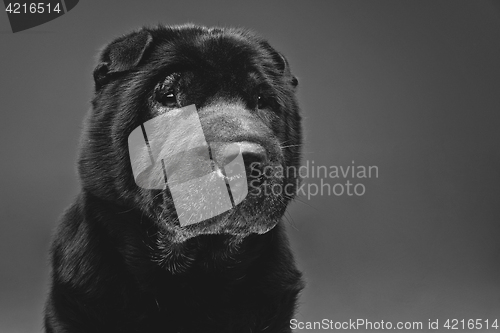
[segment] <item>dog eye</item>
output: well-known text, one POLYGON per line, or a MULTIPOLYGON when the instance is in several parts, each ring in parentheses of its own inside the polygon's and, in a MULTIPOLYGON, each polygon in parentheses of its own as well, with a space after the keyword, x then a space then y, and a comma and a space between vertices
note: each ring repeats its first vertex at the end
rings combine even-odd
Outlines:
POLYGON ((171 108, 177 107, 179 103, 178 99, 176 86, 178 82, 179 78, 179 73, 172 73, 164 78, 160 83, 159 81, 154 89, 153 98, 156 102, 163 106, 171 108))
POLYGON ((162 105, 168 107, 173 107, 177 106, 177 99, 176 95, 173 90, 164 91, 160 89, 155 92, 155 100, 162 105))
POLYGON ((258 109, 262 109, 267 108, 270 106, 270 102, 269 99, 262 95, 258 95, 257 101, 257 105, 258 109))

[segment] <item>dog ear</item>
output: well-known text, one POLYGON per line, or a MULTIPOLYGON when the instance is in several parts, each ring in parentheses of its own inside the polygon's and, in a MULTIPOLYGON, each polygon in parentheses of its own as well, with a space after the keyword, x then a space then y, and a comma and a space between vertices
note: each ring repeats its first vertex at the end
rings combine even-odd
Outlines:
POLYGON ((298 85, 298 80, 291 72, 289 64, 287 60, 284 55, 279 52, 275 51, 275 55, 273 57, 276 63, 277 63, 280 70, 284 75, 290 78, 290 82, 294 88, 298 85))
POLYGON ((263 46, 269 51, 276 66, 279 71, 287 78, 291 85, 295 88, 298 84, 298 80, 291 72, 289 64, 287 60, 284 55, 277 51, 272 47, 270 45, 268 42, 263 42, 263 46))
POLYGON ((127 71, 137 66, 143 57, 147 49, 151 46, 153 39, 150 33, 144 29, 118 38, 105 47, 100 56, 100 62, 95 69, 93 74, 95 83, 96 90, 98 90, 107 83, 108 83, 113 76, 115 74, 127 71))

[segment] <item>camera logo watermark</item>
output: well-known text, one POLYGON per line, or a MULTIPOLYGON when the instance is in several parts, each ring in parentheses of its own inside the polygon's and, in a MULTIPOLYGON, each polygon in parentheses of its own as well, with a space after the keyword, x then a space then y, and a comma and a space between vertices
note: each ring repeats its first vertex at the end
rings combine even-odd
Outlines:
POLYGON ((78 4, 79 0, 70 0, 52 1, 50 0, 22 2, 4 0, 5 10, 8 16, 11 28, 14 33, 29 29, 51 21, 65 14, 75 7, 78 4))
POLYGON ((238 143, 215 143, 207 144, 195 105, 192 105, 169 111, 145 122, 131 132, 128 139, 128 145, 131 165, 136 184, 143 189, 153 189, 164 190, 168 185, 181 226, 195 224, 230 210, 244 200, 248 192, 247 180, 243 157, 238 143), (220 161, 215 160, 211 152, 213 148, 218 151, 217 155, 225 158, 220 161))

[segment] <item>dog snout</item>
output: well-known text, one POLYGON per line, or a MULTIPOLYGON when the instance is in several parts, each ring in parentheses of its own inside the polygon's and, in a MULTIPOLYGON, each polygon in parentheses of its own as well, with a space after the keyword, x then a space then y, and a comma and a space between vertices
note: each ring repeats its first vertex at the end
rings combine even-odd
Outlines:
POLYGON ((256 176, 268 161, 268 156, 264 147, 257 143, 245 141, 241 142, 210 143, 212 154, 215 161, 220 167, 230 164, 236 165, 234 164, 242 163, 241 168, 244 168, 246 173, 247 177, 253 177, 254 173, 256 176), (243 159, 239 158, 240 155, 243 159))
POLYGON ((249 142, 239 142, 238 145, 244 161, 245 166, 250 166, 253 164, 265 164, 267 161, 267 154, 264 148, 260 144, 249 142))
POLYGON ((241 154, 246 167, 255 164, 265 164, 267 161, 267 154, 265 149, 261 144, 250 142, 236 142, 214 143, 210 144, 214 160, 220 165, 227 165, 233 161, 241 154))

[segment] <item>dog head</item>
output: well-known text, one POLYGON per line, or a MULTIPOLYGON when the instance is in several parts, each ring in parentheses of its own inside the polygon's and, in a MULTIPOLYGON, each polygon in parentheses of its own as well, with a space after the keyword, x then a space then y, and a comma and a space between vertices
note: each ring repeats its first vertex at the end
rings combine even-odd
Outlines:
POLYGON ((184 25, 185 26, 145 28, 116 39, 104 48, 94 72, 95 94, 82 139, 82 147, 79 159, 79 170, 84 190, 102 199, 136 210, 155 223, 169 242, 180 244, 196 236, 211 234, 226 234, 243 237, 253 234, 263 234, 273 228, 281 218, 298 185, 297 171, 300 161, 301 130, 299 110, 295 95, 297 80, 291 73, 287 60, 264 40, 247 30, 223 28, 212 28, 184 25), (187 106, 194 106, 212 158, 221 170, 229 157, 228 148, 236 143, 243 158, 248 192, 242 200, 220 214, 186 226, 181 226, 170 188, 156 189, 140 188, 133 173, 128 139, 132 132, 146 122, 187 106))

